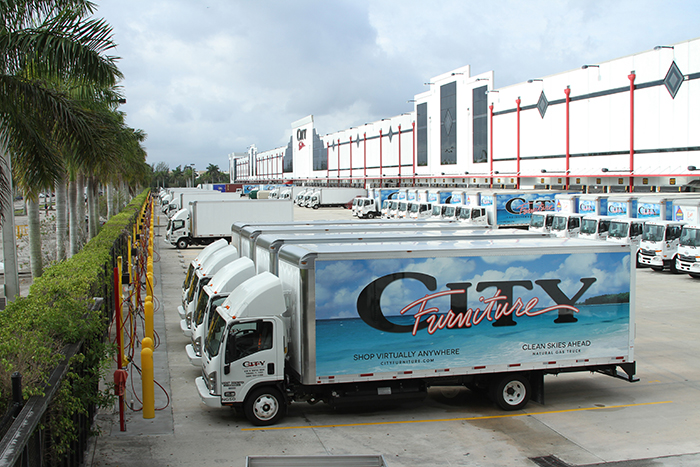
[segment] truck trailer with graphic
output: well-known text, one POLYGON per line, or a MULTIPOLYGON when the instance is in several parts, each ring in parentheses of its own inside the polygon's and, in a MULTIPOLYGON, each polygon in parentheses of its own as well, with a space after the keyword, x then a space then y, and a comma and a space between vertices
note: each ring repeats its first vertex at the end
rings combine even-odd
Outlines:
POLYGON ((209 407, 232 406, 241 410, 253 425, 272 425, 283 417, 290 402, 324 402, 337 407, 373 401, 393 402, 424 397, 429 386, 463 385, 470 388, 486 388, 500 408, 514 410, 524 407, 530 399, 543 402, 544 376, 577 371, 597 372, 635 382, 634 337, 634 267, 629 246, 574 239, 544 238, 508 238, 500 239, 420 242, 284 245, 279 252, 279 276, 264 272, 242 283, 228 296, 229 308, 217 307, 203 345, 202 374, 195 382, 202 401, 209 407))

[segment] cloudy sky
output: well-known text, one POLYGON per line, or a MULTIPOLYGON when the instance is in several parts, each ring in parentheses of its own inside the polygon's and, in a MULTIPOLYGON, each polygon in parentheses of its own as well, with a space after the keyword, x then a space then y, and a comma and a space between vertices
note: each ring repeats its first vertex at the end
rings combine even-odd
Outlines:
POLYGON ((699 37, 700 2, 639 0, 521 1, 448 0, 436 2, 409 0, 97 0, 97 16, 105 18, 113 27, 119 65, 125 77, 122 83, 127 102, 122 108, 131 127, 145 130, 149 165, 165 162, 171 169, 193 163, 199 171, 211 163, 228 170, 228 153, 245 151, 252 143, 262 152, 288 143, 292 122, 313 114, 317 131, 322 135, 413 110, 412 97, 426 90, 424 83, 434 76, 470 64, 472 75, 494 70, 496 88, 651 49, 657 45, 675 43, 699 37))

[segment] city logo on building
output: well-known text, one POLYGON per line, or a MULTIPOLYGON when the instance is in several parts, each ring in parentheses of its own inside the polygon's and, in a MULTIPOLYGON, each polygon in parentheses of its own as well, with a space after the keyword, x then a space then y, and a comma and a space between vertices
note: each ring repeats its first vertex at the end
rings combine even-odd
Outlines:
POLYGON ((586 213, 595 212, 595 206, 594 202, 588 201, 580 201, 579 210, 581 212, 586 213))
POLYGON ((552 199, 540 199, 532 201, 528 201, 522 198, 512 198, 505 203, 505 210, 510 213, 516 215, 523 215, 530 214, 534 212, 553 211, 554 203, 552 199))
POLYGON ((655 204, 640 204, 638 208, 638 214, 641 216, 651 217, 655 217, 659 216, 660 212, 660 206, 655 204))
POLYGON ((299 128, 301 129, 297 129, 297 135, 296 133, 298 144, 298 149, 301 150, 305 147, 305 145, 304 141, 306 138, 307 129, 303 129, 299 128))
POLYGON ((429 291, 437 290, 437 281, 432 275, 416 272, 403 272, 391 274, 378 278, 364 288, 358 297, 357 304, 358 315, 368 325, 381 331, 396 333, 411 333, 415 336, 419 330, 426 329, 430 335, 443 328, 470 328, 485 321, 492 322, 492 326, 513 326, 518 323, 512 318, 532 317, 558 310, 558 316, 553 322, 558 323, 573 323, 578 321, 573 314, 580 311, 575 305, 584 294, 597 279, 593 277, 581 278, 582 286, 572 297, 568 297, 559 287, 560 279, 542 279, 534 281, 557 305, 535 310, 540 298, 533 297, 526 303, 515 294, 515 288, 534 289, 533 280, 519 280, 483 281, 476 284, 475 291, 480 292, 487 289, 495 290, 492 296, 479 296, 478 301, 484 304, 484 308, 468 308, 467 292, 472 286, 471 282, 446 283, 448 290, 427 295, 403 307, 399 313, 403 314, 412 309, 419 307, 413 316, 414 320, 413 325, 399 325, 388 320, 384 314, 380 305, 382 292, 393 282, 405 279, 419 280, 429 291), (444 296, 450 296, 450 309, 446 312, 441 312, 438 307, 430 306, 430 300, 444 296))
POLYGON ((614 215, 625 214, 627 213, 627 209, 626 204, 620 203, 611 203, 608 207, 608 211, 609 213, 614 215))

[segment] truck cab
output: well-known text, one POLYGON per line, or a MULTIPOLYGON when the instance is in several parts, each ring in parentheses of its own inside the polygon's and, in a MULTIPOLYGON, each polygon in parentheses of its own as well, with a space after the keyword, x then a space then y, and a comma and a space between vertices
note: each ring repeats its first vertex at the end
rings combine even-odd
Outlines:
POLYGON ((412 202, 410 206, 409 212, 408 214, 409 218, 415 219, 424 218, 430 217, 432 207, 431 203, 423 202, 412 202))
POLYGON ((679 244, 676 262, 676 268, 678 272, 688 273, 691 277, 700 278, 700 225, 696 224, 683 226, 679 240, 679 244))
POLYGON ((543 211, 539 212, 534 212, 532 213, 528 230, 538 232, 549 232, 551 228, 553 219, 555 212, 551 211, 543 211))
POLYGON ((255 266, 252 260, 248 258, 239 258, 225 266, 215 275, 209 283, 204 286, 197 300, 192 314, 186 315, 185 326, 191 330, 191 343, 186 346, 186 352, 191 363, 196 366, 201 366, 201 350, 210 312, 220 305, 225 305, 225 301, 231 292, 240 284, 255 275, 255 266))
POLYGON ((639 260, 640 264, 651 267, 654 271, 661 271, 667 267, 671 272, 676 273, 676 260, 681 233, 684 223, 671 221, 657 220, 647 220, 644 225, 640 245, 639 260))
POLYGON ((407 201, 403 200, 398 202, 397 213, 396 217, 400 219, 407 218, 408 216, 408 211, 410 203, 407 201))
POLYGON ((639 246, 643 232, 644 220, 635 218, 613 218, 610 222, 609 232, 606 241, 627 245, 631 245, 632 250, 635 255, 637 267, 644 266, 640 263, 639 246))
POLYGON ((189 210, 185 208, 180 210, 174 215, 169 220, 166 228, 165 241, 170 244, 180 249, 185 249, 189 244, 190 233, 189 222, 189 210))
POLYGON ((581 220, 581 226, 579 232, 579 237, 592 239, 603 240, 607 239, 611 218, 607 216, 585 215, 581 220))
POLYGON ((289 342, 284 315, 286 309, 281 281, 269 272, 264 272, 240 284, 229 296, 230 307, 219 306, 208 330, 202 351, 202 376, 196 378, 195 383, 201 400, 209 407, 232 406, 241 409, 250 422, 256 425, 272 425, 284 416, 287 404, 285 394, 282 390, 285 373, 285 344, 289 342))
POLYGON ((484 207, 478 206, 460 206, 460 207, 457 219, 459 221, 465 223, 469 225, 488 225, 486 210, 484 207))
POLYGON ((386 218, 390 219, 394 219, 397 217, 397 213, 399 204, 399 200, 389 200, 388 208, 386 218))
POLYGON ((582 214, 572 213, 561 213, 556 213, 553 217, 550 232, 555 236, 569 238, 578 236, 581 224, 582 214))

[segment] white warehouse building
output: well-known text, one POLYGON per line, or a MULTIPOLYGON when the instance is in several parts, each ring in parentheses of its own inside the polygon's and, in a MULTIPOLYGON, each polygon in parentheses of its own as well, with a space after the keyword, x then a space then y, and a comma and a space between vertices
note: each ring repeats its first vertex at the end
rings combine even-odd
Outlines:
POLYGON ((292 136, 286 147, 259 152, 253 145, 245 154, 230 154, 231 183, 290 183, 325 186, 451 186, 481 188, 549 188, 583 190, 590 192, 623 192, 688 191, 700 185, 700 95, 700 39, 694 39, 575 69, 502 88, 494 88, 494 72, 472 76, 468 65, 430 79, 428 90, 414 96, 415 108, 412 112, 321 136, 316 133, 312 115, 292 123, 292 136))

